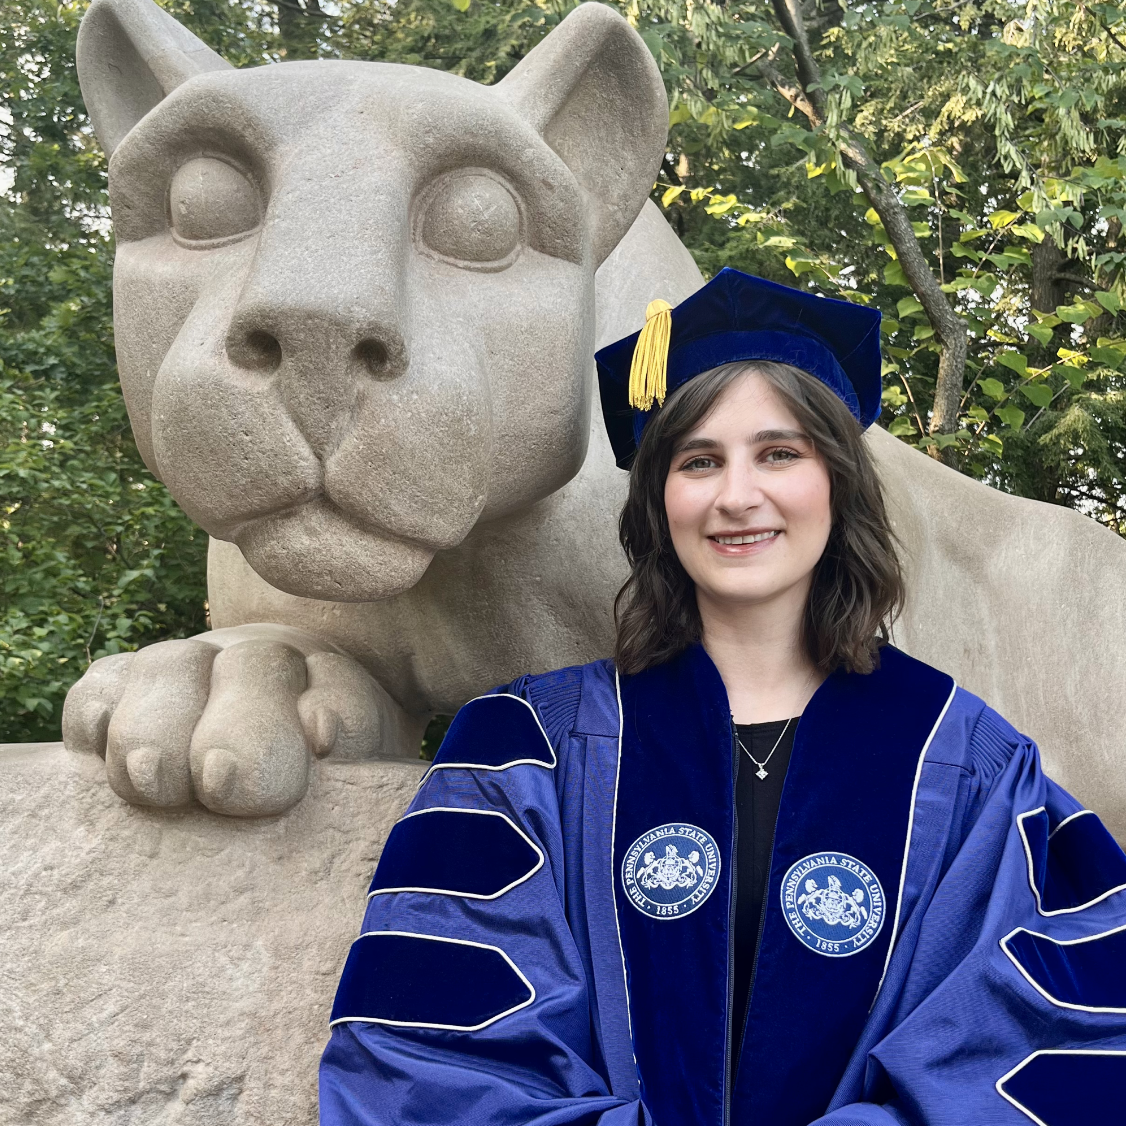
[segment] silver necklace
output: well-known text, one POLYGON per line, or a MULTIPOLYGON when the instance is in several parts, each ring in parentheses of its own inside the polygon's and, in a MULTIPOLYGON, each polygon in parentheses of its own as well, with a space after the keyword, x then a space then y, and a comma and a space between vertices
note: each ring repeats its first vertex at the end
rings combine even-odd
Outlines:
POLYGON ((757 768, 756 777, 761 780, 765 780, 768 776, 766 766, 777 749, 786 733, 793 717, 791 717, 786 723, 782 731, 771 750, 763 761, 759 762, 750 752, 744 744, 736 729, 736 740, 743 751, 757 768))

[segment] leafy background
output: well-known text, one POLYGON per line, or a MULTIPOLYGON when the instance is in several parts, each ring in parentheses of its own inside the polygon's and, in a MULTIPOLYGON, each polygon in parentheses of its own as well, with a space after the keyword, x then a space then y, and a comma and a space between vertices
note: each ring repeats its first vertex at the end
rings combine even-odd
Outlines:
MULTIPOLYGON (((885 318, 884 425, 897 437, 998 488, 1074 508, 1126 535, 1126 290, 1124 284, 1126 194, 1126 20, 1117 5, 1056 0, 892 0, 867 4, 841 0, 659 0, 614 5, 638 28, 661 67, 671 99, 670 142, 653 196, 708 276, 725 265, 881 308, 885 318)), ((105 194, 105 163, 85 118, 72 61, 84 1, 5 0, 0 22, 0 742, 57 738, 65 691, 93 658, 206 628, 205 539, 140 463, 116 381, 111 320, 112 239, 105 194)), ((377 59, 441 68, 487 84, 497 81, 572 8, 552 0, 161 0, 164 7, 238 66, 309 57, 377 59)))

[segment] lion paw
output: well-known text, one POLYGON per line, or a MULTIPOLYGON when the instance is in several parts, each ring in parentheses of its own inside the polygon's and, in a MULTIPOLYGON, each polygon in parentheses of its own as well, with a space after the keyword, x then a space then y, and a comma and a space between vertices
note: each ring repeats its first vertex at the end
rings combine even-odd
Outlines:
POLYGON ((121 797, 136 804, 168 808, 186 805, 194 798, 213 811, 234 816, 264 816, 283 812, 305 795, 312 757, 352 758, 416 758, 423 720, 410 718, 355 660, 341 653, 278 640, 279 626, 256 638, 244 626, 238 631, 219 631, 202 639, 168 641, 95 661, 67 696, 63 717, 63 738, 68 749, 104 756, 109 784, 121 797))

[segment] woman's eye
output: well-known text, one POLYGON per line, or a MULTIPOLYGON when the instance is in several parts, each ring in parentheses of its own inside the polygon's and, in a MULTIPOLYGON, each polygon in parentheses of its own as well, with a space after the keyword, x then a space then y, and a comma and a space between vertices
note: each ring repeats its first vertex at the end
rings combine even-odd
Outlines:
POLYGON ((497 178, 483 172, 462 172, 443 177, 425 194, 417 232, 424 249, 439 257, 469 268, 500 269, 510 265, 522 243, 522 223, 520 209, 511 190, 497 178))
POLYGON ((185 242, 213 245, 233 240, 255 229, 261 221, 261 204, 258 190, 243 173, 224 161, 209 157, 196 157, 180 166, 172 178, 169 193, 169 218, 175 235, 185 242))
POLYGON ((692 458, 681 466, 681 470, 695 470, 708 469, 714 467, 716 463, 713 458, 707 457, 700 456, 692 458))
POLYGON ((790 461, 794 460, 800 456, 796 451, 789 449, 775 449, 768 452, 765 459, 772 464, 784 464, 790 461))

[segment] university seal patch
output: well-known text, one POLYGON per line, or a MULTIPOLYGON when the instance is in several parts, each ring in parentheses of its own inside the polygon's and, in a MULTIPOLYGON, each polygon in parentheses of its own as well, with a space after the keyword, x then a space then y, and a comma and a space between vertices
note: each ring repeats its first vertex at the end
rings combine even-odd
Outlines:
POLYGON ((878 936, 886 913, 886 903, 882 887, 874 873, 853 857, 842 853, 824 852, 807 856, 791 866, 782 881, 781 900, 786 920, 793 934, 812 951, 830 957, 845 957, 860 952, 878 936))
POLYGON ((703 904, 715 888, 720 870, 720 856, 717 844, 710 834, 692 824, 670 823, 649 830, 636 840, 626 853, 622 867, 622 885, 631 904, 643 913, 657 919, 675 919, 690 914, 703 904))

